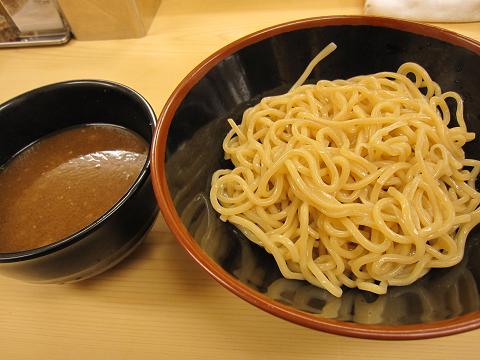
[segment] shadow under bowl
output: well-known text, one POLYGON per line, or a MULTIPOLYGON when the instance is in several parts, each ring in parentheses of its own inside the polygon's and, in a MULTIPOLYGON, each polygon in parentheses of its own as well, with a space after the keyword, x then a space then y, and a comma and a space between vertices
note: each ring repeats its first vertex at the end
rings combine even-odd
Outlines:
MULTIPOLYGON (((470 131, 480 134, 480 86, 480 43, 463 36, 435 27, 393 19, 357 16, 341 16, 300 20, 272 27, 244 37, 216 52, 195 68, 180 84, 167 102, 160 116, 153 143, 152 172, 154 189, 166 222, 187 252, 212 276, 229 290, 257 307, 292 322, 323 331, 355 337, 382 339, 416 339, 448 335, 480 327, 480 250, 478 229, 474 229, 469 236, 464 260, 453 268, 433 270, 410 286, 388 288, 387 294, 380 296, 355 289, 345 289, 342 297, 338 298, 304 281, 288 280, 282 277, 272 256, 248 240, 230 224, 221 222, 209 203, 210 182, 214 171, 229 166, 224 157, 222 142, 229 128, 226 120, 229 116, 239 121, 244 110, 258 102, 263 96, 284 93, 297 79, 311 59, 330 42, 335 42, 339 48, 316 67, 307 81, 342 79, 383 71, 396 71, 403 62, 415 62, 423 66, 442 89, 457 91, 464 99, 466 122, 470 131)), ((479 137, 464 147, 468 157, 479 159, 479 137)))
MULTIPOLYGON (((9 277, 36 283, 62 283, 78 281, 98 274, 115 265, 129 254, 141 241, 153 222, 158 212, 158 208, 153 191, 150 174, 150 153, 148 159, 134 183, 123 196, 104 214, 94 222, 71 236, 46 246, 31 250, 12 253, 0 253, 0 272, 9 277)), ((113 82, 94 80, 78 80, 49 85, 30 91, 0 105, 0 164, 4 164, 21 150, 42 137, 62 129, 84 124, 99 123, 118 125, 136 132, 150 145, 156 124, 155 112, 142 96, 128 87, 113 82)))

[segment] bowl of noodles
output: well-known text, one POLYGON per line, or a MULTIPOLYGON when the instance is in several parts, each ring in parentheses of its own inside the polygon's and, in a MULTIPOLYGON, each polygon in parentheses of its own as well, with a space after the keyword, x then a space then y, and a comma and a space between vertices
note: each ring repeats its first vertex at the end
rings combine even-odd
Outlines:
POLYGON ((180 84, 162 109, 153 144, 153 185, 165 220, 184 249, 213 277, 232 292, 261 309, 298 324, 335 334, 376 339, 411 339, 444 336, 480 327, 480 249, 478 224, 480 220, 480 194, 478 190, 480 109, 478 80, 480 76, 480 43, 437 27, 393 19, 356 16, 309 18, 280 25, 251 34, 221 49, 197 66, 180 84))

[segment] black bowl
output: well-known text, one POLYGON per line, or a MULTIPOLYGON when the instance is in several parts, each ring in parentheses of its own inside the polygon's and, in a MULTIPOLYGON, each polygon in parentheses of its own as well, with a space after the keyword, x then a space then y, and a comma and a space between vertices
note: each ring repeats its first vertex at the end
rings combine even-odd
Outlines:
MULTIPOLYGON (((158 211, 152 187, 150 175, 150 159, 149 157, 139 176, 125 195, 108 211, 96 221, 78 232, 58 242, 36 249, 13 253, 0 253, 0 272, 10 277, 38 283, 60 283, 78 281, 95 275, 118 263, 138 245, 152 224, 158 211)), ((50 85, 33 90, 0 105, 0 164, 4 164, 16 153, 41 137, 64 128, 95 122, 118 125, 134 131, 144 138, 147 143, 151 142, 155 126, 155 115, 153 109, 141 95, 129 88, 119 84, 105 81, 86 80, 64 82, 50 85)))
MULTIPOLYGON (((231 225, 221 222, 209 203, 209 192, 212 172, 229 165, 223 159, 222 142, 228 130, 227 118, 241 119, 242 112, 265 95, 284 93, 294 83, 312 58, 332 40, 339 48, 316 67, 308 81, 343 78, 383 71, 396 71, 402 63, 410 61, 421 64, 444 90, 455 90, 463 96, 465 107, 465 119, 470 130, 480 135, 480 43, 439 28, 393 19, 354 16, 308 19, 276 26, 247 36, 216 52, 192 71, 178 87, 168 101, 160 117, 153 144, 152 169, 154 188, 166 221, 181 244, 200 265, 224 286, 247 301, 273 314, 302 325, 329 332, 352 336, 382 339, 405 339, 441 336, 480 327, 480 259, 479 228, 471 232, 463 262, 452 268, 434 270, 410 286, 390 287, 386 295, 378 296, 355 289, 346 289, 340 299, 303 281, 287 280, 282 277, 272 256, 246 239, 231 225)), ((468 157, 480 158, 478 137, 465 147, 468 157)))

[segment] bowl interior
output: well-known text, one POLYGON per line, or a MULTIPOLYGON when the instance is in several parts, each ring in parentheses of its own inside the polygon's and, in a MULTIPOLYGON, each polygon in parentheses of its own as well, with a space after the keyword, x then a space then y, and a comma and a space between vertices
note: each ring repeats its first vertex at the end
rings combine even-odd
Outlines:
MULTIPOLYGON (((241 48, 218 63, 194 84, 175 112, 168 133, 165 158, 165 169, 169 190, 176 210, 186 228, 205 253, 232 277, 269 298, 321 320, 325 318, 361 324, 389 325, 420 324, 453 318, 480 310, 480 249, 478 228, 470 234, 464 260, 453 268, 433 270, 412 285, 403 287, 390 287, 387 294, 380 296, 355 289, 345 289, 341 299, 303 281, 287 280, 282 277, 272 256, 245 238, 230 224, 221 222, 211 207, 209 197, 211 176, 216 169, 232 166, 223 159, 222 141, 228 130, 226 118, 233 117, 238 123, 244 110, 258 101, 261 97, 286 91, 300 75, 310 60, 329 42, 335 42, 339 48, 316 67, 308 81, 343 78, 383 71, 395 71, 403 62, 415 62, 423 66, 443 90, 457 91, 463 97, 465 105, 465 119, 470 130, 480 134, 480 102, 475 100, 480 90, 478 82, 471 79, 480 79, 480 56, 472 51, 434 38, 387 27, 367 25, 335 25, 323 26, 319 23, 309 27, 278 34, 241 48)), ((479 159, 477 138, 465 147, 468 157, 479 159)))
POLYGON ((26 146, 46 135, 68 127, 89 123, 102 123, 119 125, 134 131, 143 137, 147 142, 151 142, 153 125, 152 115, 148 113, 149 106, 145 106, 144 100, 131 90, 114 83, 92 80, 84 80, 80 81, 71 81, 49 85, 28 92, 0 105, 0 166, 26 146))

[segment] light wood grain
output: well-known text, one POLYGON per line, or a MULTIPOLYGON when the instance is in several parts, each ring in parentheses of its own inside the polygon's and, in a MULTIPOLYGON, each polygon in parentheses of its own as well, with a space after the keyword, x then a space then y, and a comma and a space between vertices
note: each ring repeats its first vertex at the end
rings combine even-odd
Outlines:
MULTIPOLYGON (((42 286, 26 284, 0 277, 0 359, 176 359, 406 359, 478 359, 480 330, 440 339, 400 342, 351 339, 305 329, 265 313, 239 299, 221 287, 196 265, 176 242, 160 217, 144 243, 133 255, 115 268, 93 279, 67 286, 42 286)), ((290 20, 321 15, 360 14, 362 0, 342 1, 341 7, 334 1, 246 0, 242 1, 220 0, 163 0, 148 35, 142 39, 86 42, 74 41, 63 47, 0 50, 0 103, 31 88, 58 81, 82 78, 99 78, 117 81, 133 87, 146 97, 158 113, 178 82, 200 61, 214 51, 235 39, 261 28, 290 20)), ((480 40, 480 23, 441 25, 480 40)))

